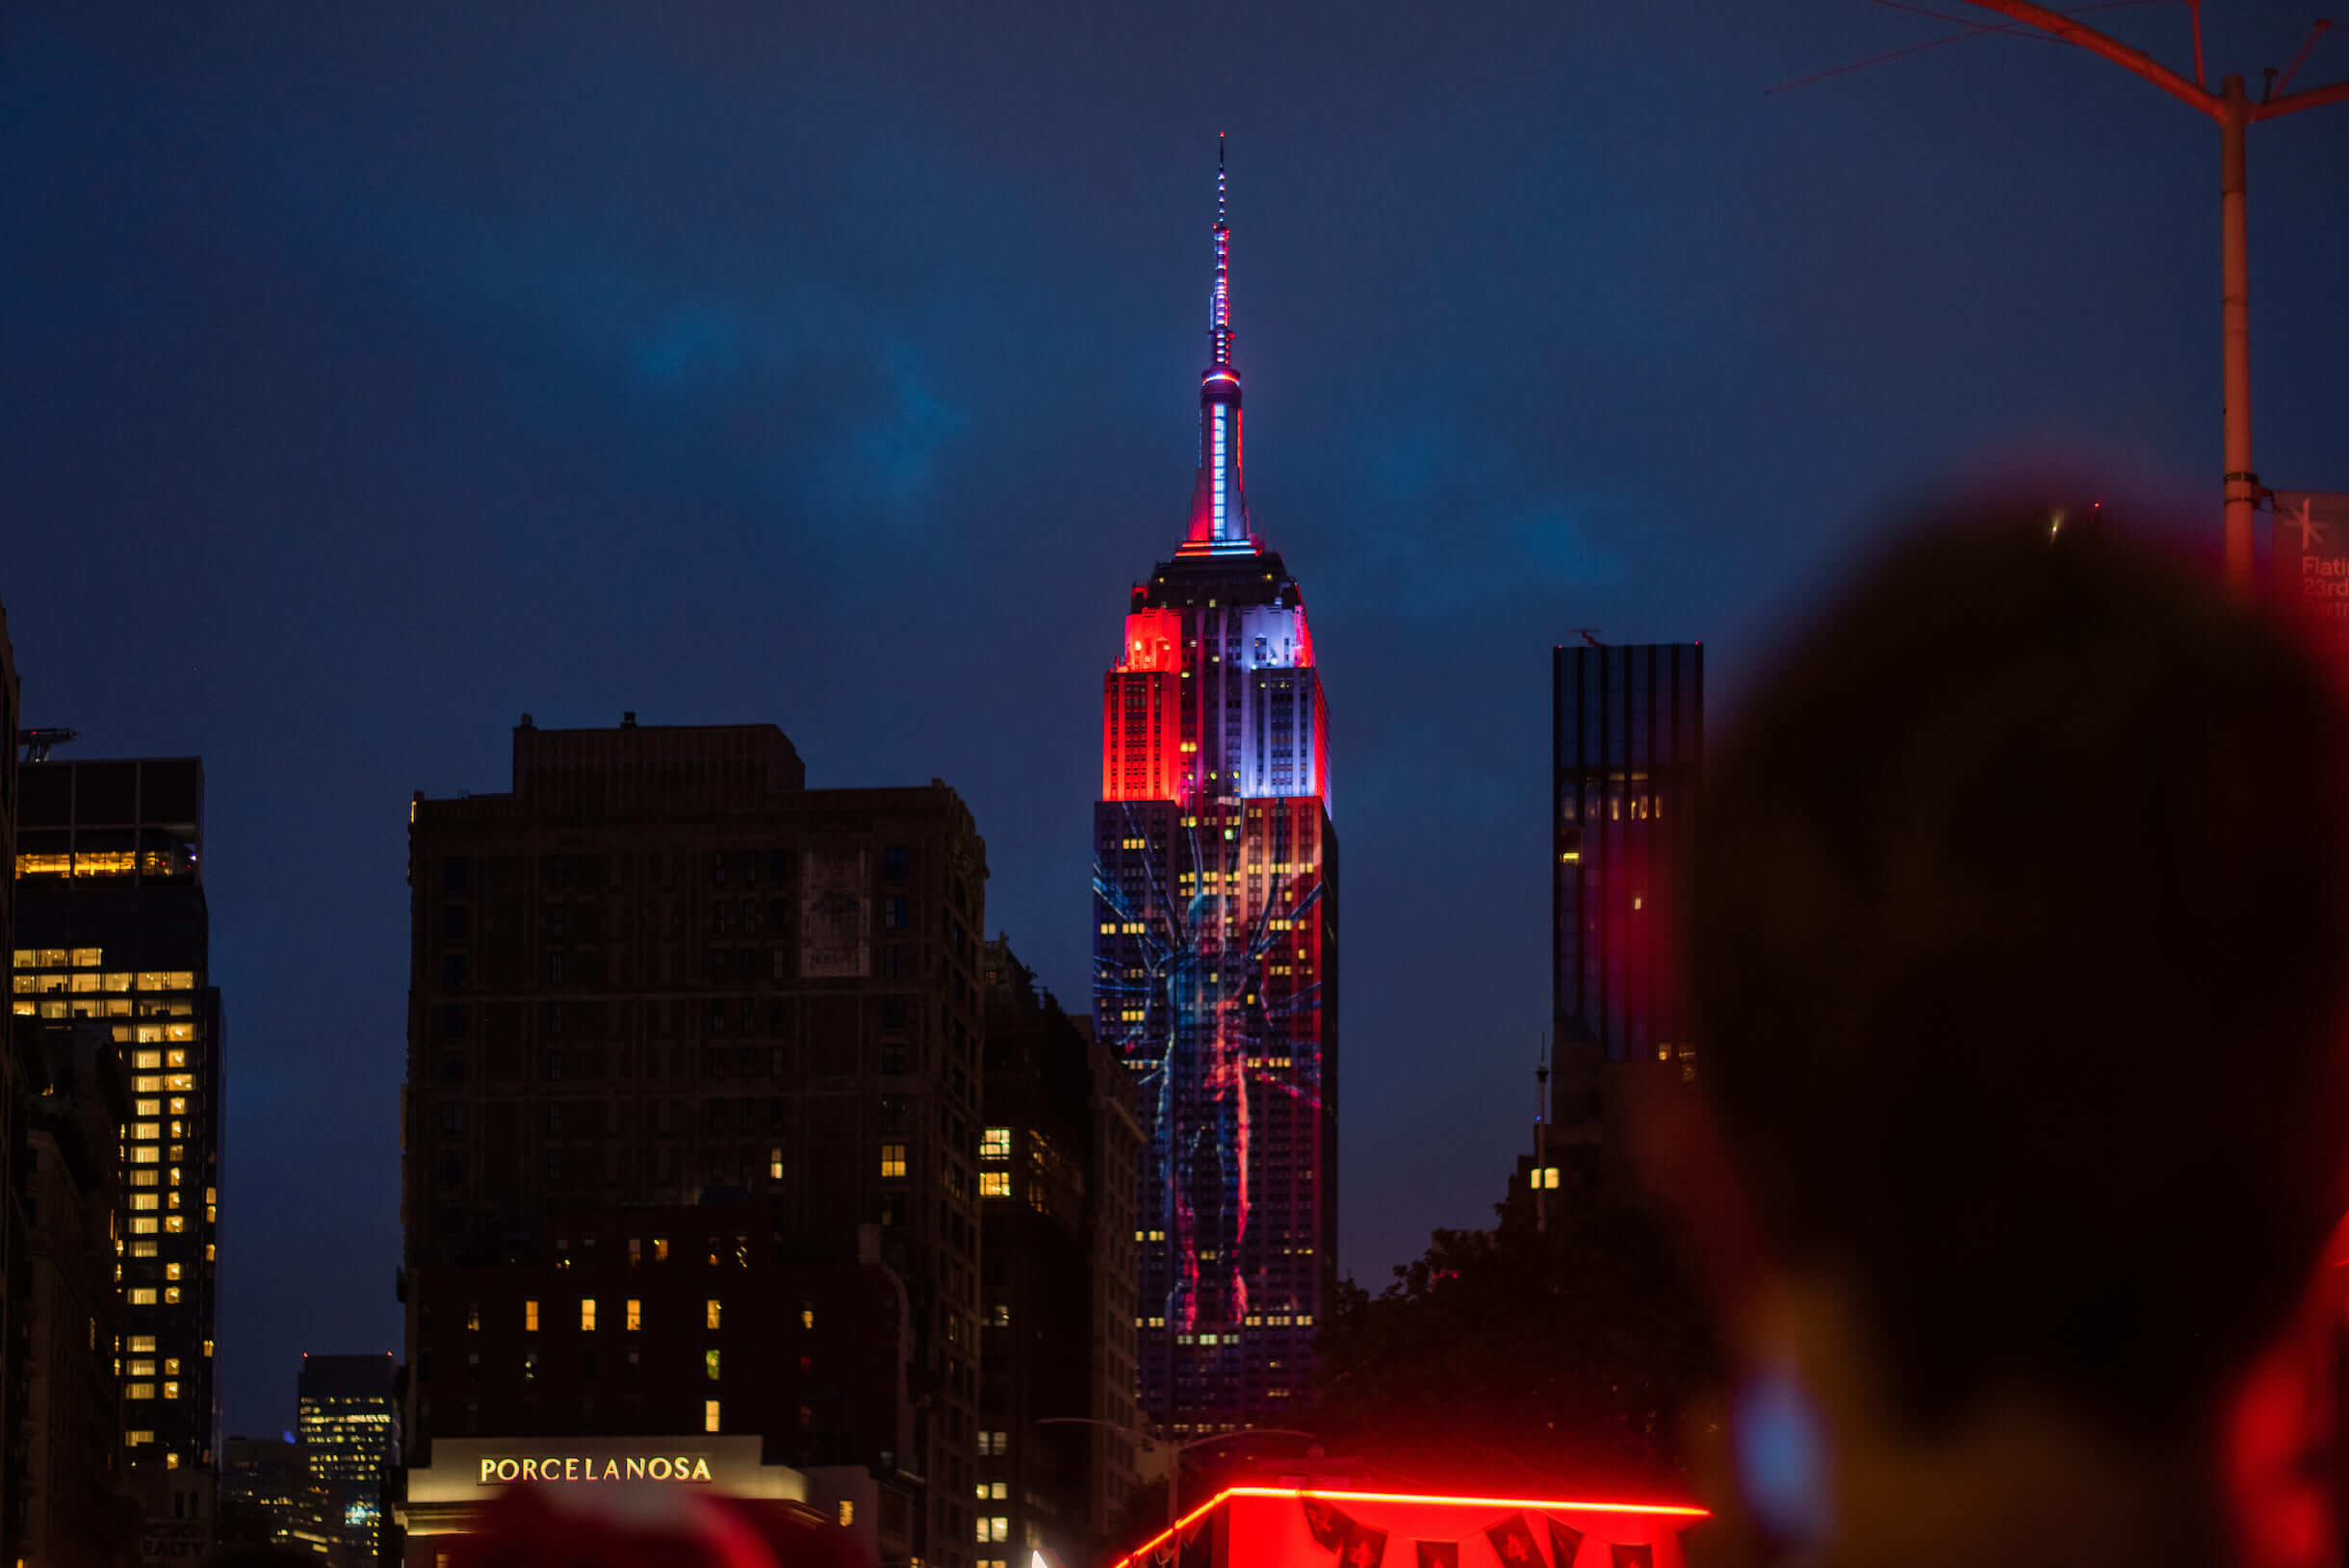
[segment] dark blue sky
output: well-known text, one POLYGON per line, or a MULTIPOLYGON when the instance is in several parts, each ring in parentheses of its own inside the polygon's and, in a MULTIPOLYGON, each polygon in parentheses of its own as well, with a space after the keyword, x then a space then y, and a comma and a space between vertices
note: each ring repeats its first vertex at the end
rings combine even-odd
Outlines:
MULTIPOLYGON (((397 1348, 398 1127, 405 980, 404 806, 410 791, 501 790, 516 716, 550 724, 780 722, 822 784, 951 781, 990 841, 989 924, 1081 1006, 1098 691, 1128 585, 1177 542, 1190 490, 1216 132, 1231 135, 1237 356, 1248 383, 1252 515, 1305 585, 1329 701, 1346 904, 1343 1265, 1374 1287, 1436 1226, 1482 1223, 1526 1129, 1546 990, 1546 650, 1587 625, 1612 640, 1702 637, 1724 694, 1893 493, 1951 471, 2051 447, 2212 495, 2218 475, 2217 133, 2180 104, 2079 52, 2032 40, 1982 39, 1768 98, 1765 87, 1949 30, 1868 2, 1115 7, 723 4, 51 5, 34 0, 0 39, 4 478, 0 578, 31 722, 80 728, 82 756, 200 752, 208 765, 215 968, 231 1018, 220 1345, 230 1430, 288 1425, 298 1352, 397 1348)), ((2251 183, 2259 469, 2279 486, 2348 489, 2349 105, 2254 128, 2251 183)), ((2250 75, 2296 50, 2310 15, 2279 0, 2213 0, 2210 58, 2250 75)), ((2182 4, 2098 13, 2176 64, 2190 60, 2182 4)), ((2349 72, 2336 36, 2298 85, 2349 72)))

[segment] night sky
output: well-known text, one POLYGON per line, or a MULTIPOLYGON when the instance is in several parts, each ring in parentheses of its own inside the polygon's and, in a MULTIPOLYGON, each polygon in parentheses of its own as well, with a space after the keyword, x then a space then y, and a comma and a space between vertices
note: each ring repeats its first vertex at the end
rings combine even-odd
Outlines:
MULTIPOLYGON (((220 1340, 229 1431, 290 1426, 298 1352, 397 1350, 399 1108, 407 958, 404 819, 409 793, 503 790, 511 725, 778 722, 820 785, 951 782, 972 806, 991 851, 988 918, 1069 1004, 1085 1005, 1099 693, 1129 585, 1178 543, 1191 489, 1217 131, 1230 133, 1237 358, 1247 381, 1252 517, 1304 585, 1331 713, 1333 803, 1344 854, 1342 1266, 1374 1288, 1438 1225, 1484 1224, 1528 1127, 1547 989, 1547 650, 1589 626, 1610 641, 1702 638, 1722 699, 1896 495, 1939 477, 2058 450, 2217 501, 2217 131, 2180 103, 2083 53, 2033 39, 1976 39, 1773 96, 1764 89, 1951 30, 1867 0, 1446 6, 718 4, 17 5, 0 40, 0 581, 31 723, 79 728, 78 757, 201 753, 207 765, 214 971, 229 1015, 220 1340)), ((2258 468, 2271 485, 2349 491, 2349 105, 2253 128, 2251 192, 2258 468)), ((2211 0, 2212 68, 2287 64, 2313 1, 2211 0)), ((2164 2, 2097 17, 2190 70, 2186 10, 2164 2)), ((2349 74, 2349 41, 2334 34, 2297 86, 2349 74)))

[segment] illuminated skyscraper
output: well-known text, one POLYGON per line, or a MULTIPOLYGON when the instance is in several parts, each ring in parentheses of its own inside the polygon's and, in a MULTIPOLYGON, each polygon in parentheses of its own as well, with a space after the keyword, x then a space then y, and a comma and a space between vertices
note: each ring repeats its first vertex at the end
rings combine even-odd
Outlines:
POLYGON ((1135 1074, 1146 1137, 1136 1224, 1142 1245, 1139 1353, 1145 1412, 1178 1435, 1278 1417, 1309 1392, 1312 1337, 1336 1282, 1337 844, 1329 810, 1326 710, 1299 585, 1253 533, 1244 490, 1242 399, 1231 331, 1228 227, 1220 155, 1208 366, 1201 376, 1198 472, 1185 541, 1131 595, 1119 659, 1104 680, 1102 788, 1096 810, 1096 1022, 1135 1074))
POLYGON ((128 1076, 130 1119, 120 1125, 120 1210, 113 1261, 122 1296, 118 1380, 127 1478, 145 1507, 150 1553, 207 1551, 218 1439, 213 1367, 222 1041, 221 996, 210 982, 207 907, 202 880, 203 765, 195 758, 29 762, 21 767, 11 1008, 17 1017, 102 1020, 128 1076))
POLYGON ((299 1454, 310 1478, 324 1488, 329 1506, 330 1559, 337 1568, 362 1568, 378 1560, 382 1543, 386 1478, 400 1456, 395 1365, 392 1355, 305 1355, 297 1380, 299 1454))

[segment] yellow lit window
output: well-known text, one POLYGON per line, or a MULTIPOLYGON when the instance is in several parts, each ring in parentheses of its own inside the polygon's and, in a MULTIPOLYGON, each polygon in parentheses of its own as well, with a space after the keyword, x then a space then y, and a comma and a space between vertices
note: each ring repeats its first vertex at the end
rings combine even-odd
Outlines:
POLYGON ((804 1330, 812 1330, 813 1326, 814 1315, 812 1308, 803 1307, 801 1314, 801 1325, 804 1330))
POLYGON ((722 1302, 720 1298, 707 1298, 706 1303, 706 1327, 710 1330, 716 1330, 721 1327, 722 1302))
POLYGON ((159 1194, 151 1193, 133 1193, 130 1197, 130 1208, 134 1211, 153 1211, 159 1209, 160 1199, 159 1194))
POLYGON ((158 1233, 159 1228, 157 1220, 151 1217, 134 1217, 129 1223, 130 1233, 134 1235, 153 1235, 158 1233))
POLYGON ((179 1396, 180 1384, 176 1381, 165 1381, 162 1386, 162 1398, 168 1400, 176 1400, 179 1396))
MULTIPOLYGON (((139 1050, 134 1053, 134 1066, 137 1069, 147 1070, 160 1069, 163 1064, 160 1050, 139 1050)), ((138 1086, 142 1089, 149 1086, 142 1080, 138 1086)))
POLYGON ((779 1145, 770 1147, 769 1156, 769 1175, 771 1180, 781 1180, 784 1175, 784 1153, 779 1145))
POLYGON ((156 1335, 132 1335, 126 1337, 126 1349, 133 1353, 154 1353, 158 1347, 156 1335))
POLYGON ((1009 1171, 981 1171, 979 1181, 980 1195, 984 1197, 1007 1197, 1011 1195, 1011 1181, 1009 1171))
POLYGON ((163 1293, 165 1304, 178 1304, 182 1298, 182 1287, 174 1285, 165 1286, 163 1293))
POLYGON ((641 1302, 639 1298, 630 1298, 626 1300, 625 1313, 625 1327, 627 1331, 637 1331, 641 1329, 642 1323, 641 1302))
POLYGON ((152 1377, 156 1372, 156 1361, 151 1357, 133 1357, 126 1362, 124 1369, 131 1377, 152 1377))
POLYGON ((705 1432, 715 1433, 720 1431, 720 1402, 716 1400, 705 1401, 705 1432))
POLYGON ((156 1098, 144 1098, 134 1101, 133 1114, 139 1117, 157 1117, 161 1115, 162 1101, 156 1098))
MULTIPOLYGON (((168 1234, 184 1234, 185 1226, 184 1217, 177 1215, 169 1215, 165 1218, 164 1232, 168 1234)), ((214 1212, 208 1206, 206 1216, 208 1222, 214 1219, 214 1212)))
POLYGON ((74 967, 96 967, 103 963, 102 949, 95 947, 77 947, 70 950, 70 964, 74 967))
POLYGON ((157 1292, 153 1287, 132 1287, 127 1294, 129 1303, 133 1305, 150 1305, 156 1303, 157 1292))
POLYGON ((720 1350, 713 1348, 705 1351, 705 1367, 707 1378, 712 1382, 720 1379, 720 1350))
POLYGON ((653 1240, 654 1257, 656 1261, 662 1261, 667 1259, 669 1255, 669 1244, 667 1239, 656 1236, 653 1240))
POLYGON ((1010 1129, 1002 1126, 984 1129, 980 1145, 980 1157, 984 1160, 1001 1160, 1010 1158, 1010 1129))
POLYGON ((1536 1168, 1532 1173, 1534 1187, 1546 1190, 1559 1188, 1560 1168, 1554 1167, 1536 1168))
POLYGON ((880 1174, 883 1179, 903 1178, 907 1175, 906 1145, 901 1143, 886 1143, 881 1145, 880 1162, 880 1174))
POLYGON ((584 1331, 593 1331, 596 1326, 596 1302, 594 1298, 581 1298, 580 1307, 581 1328, 584 1331))
POLYGON ((155 1385, 152 1381, 131 1382, 125 1385, 125 1397, 130 1400, 152 1400, 155 1396, 155 1385))
POLYGON ((539 1324, 539 1303, 534 1299, 526 1299, 524 1306, 525 1331, 537 1331, 539 1324))

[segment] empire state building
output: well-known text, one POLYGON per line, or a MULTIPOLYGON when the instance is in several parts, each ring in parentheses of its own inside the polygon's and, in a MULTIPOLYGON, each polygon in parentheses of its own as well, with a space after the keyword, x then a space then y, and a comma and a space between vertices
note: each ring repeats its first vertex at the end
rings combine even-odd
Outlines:
POLYGON ((1315 1325, 1334 1297, 1337 1144, 1337 843, 1329 810, 1327 712, 1300 586, 1253 530, 1245 492, 1242 384, 1234 357, 1226 179, 1220 150, 1207 365, 1200 380, 1198 470, 1184 540, 1130 595, 1117 659, 1103 681, 1101 791, 1095 811, 1095 1022, 1135 1074, 1147 1138, 1136 1209, 1141 1259, 1138 1345, 1144 1408, 1160 1429, 1182 1435, 1268 1423, 1309 1399, 1315 1325))

